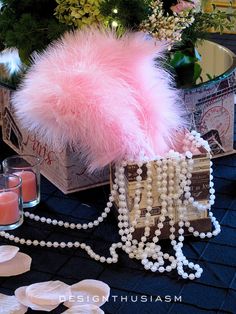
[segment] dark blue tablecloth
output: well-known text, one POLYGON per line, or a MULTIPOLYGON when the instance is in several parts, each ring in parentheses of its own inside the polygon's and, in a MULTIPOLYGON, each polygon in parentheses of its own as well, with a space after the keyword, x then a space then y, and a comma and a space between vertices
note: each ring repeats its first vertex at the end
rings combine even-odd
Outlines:
MULTIPOLYGON (((228 156, 214 161, 214 171, 216 191, 216 201, 213 212, 222 225, 222 233, 218 236, 209 240, 203 240, 187 237, 183 248, 187 258, 200 264, 204 271, 201 278, 194 281, 186 281, 177 277, 175 270, 168 274, 157 274, 145 271, 138 261, 130 260, 126 254, 120 251, 119 263, 111 265, 103 264, 90 259, 85 252, 79 249, 60 249, 20 246, 20 250, 33 257, 31 271, 21 275, 5 278, 0 278, 0 293, 12 295, 16 288, 37 282, 57 279, 69 284, 75 283, 81 280, 90 278, 105 281, 111 288, 111 298, 102 308, 107 313, 143 313, 174 313, 178 314, 201 313, 236 313, 236 197, 236 156, 228 156)), ((46 179, 42 178, 42 199, 40 205, 31 210, 40 215, 75 222, 86 222, 97 217, 103 208, 109 191, 108 186, 65 196, 46 179)), ((14 231, 14 234, 26 238, 53 241, 82 241, 87 243, 99 253, 107 255, 111 243, 119 240, 118 230, 115 218, 111 213, 108 218, 99 226, 91 230, 82 231, 66 230, 26 219, 23 225, 14 231)), ((13 153, 5 144, 0 143, 0 160, 13 153)), ((61 306, 50 313, 62 313, 65 307, 61 306)), ((0 238, 0 244, 9 242, 0 238)), ((40 313, 29 309, 27 313, 40 313)))

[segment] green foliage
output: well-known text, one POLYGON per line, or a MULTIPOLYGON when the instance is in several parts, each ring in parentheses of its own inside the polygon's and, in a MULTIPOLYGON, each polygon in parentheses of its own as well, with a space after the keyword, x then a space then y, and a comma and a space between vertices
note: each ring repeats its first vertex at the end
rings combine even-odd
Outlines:
POLYGON ((171 66, 175 67, 175 68, 194 63, 201 60, 201 59, 198 52, 194 49, 186 48, 186 49, 181 51, 179 50, 176 51, 171 54, 170 62, 171 66))
MULTIPOLYGON (((201 11, 194 14, 194 21, 191 26, 186 28, 182 31, 182 35, 181 42, 176 44, 173 49, 169 52, 168 61, 172 67, 172 70, 176 76, 176 80, 179 86, 190 86, 195 85, 197 80, 200 79, 201 81, 201 74, 202 70, 199 62, 201 59, 195 47, 197 41, 207 39, 209 34, 208 30, 212 29, 217 32, 221 33, 225 30, 229 30, 234 27, 235 23, 236 14, 227 12, 220 11, 213 6, 213 11, 209 13, 201 12, 201 11)), ((211 79, 210 74, 207 78, 211 79)))
POLYGON ((182 43, 184 46, 187 41, 191 41, 194 45, 195 44, 197 40, 207 38, 209 30, 212 29, 216 32, 222 33, 225 30, 229 30, 233 28, 236 22, 236 13, 232 13, 220 11, 221 10, 214 9, 213 12, 207 13, 202 12, 196 13, 194 17, 195 19, 191 27, 185 29, 182 34, 182 43))
POLYGON ((2 0, 2 6, 0 14, 0 38, 1 46, 6 48, 9 47, 14 47, 18 48, 20 56, 23 62, 28 63, 30 56, 33 51, 41 51, 53 40, 57 38, 66 30, 68 29, 68 26, 59 23, 53 15, 56 4, 53 0, 2 0))
POLYGON ((102 23, 106 26, 115 28, 118 36, 121 36, 127 29, 148 31, 153 36, 160 39, 171 37, 180 41, 169 51, 168 58, 168 68, 172 67, 178 75, 185 72, 191 68, 192 72, 191 85, 200 75, 202 71, 198 62, 200 58, 195 48, 196 40, 207 38, 207 30, 212 29, 219 32, 234 27, 236 14, 234 13, 220 11, 215 8, 209 14, 196 9, 184 12, 174 13, 170 8, 173 4, 177 4, 177 0, 90 0, 1 0, 2 6, 0 9, 0 51, 9 47, 16 47, 19 51, 21 59, 25 64, 29 64, 30 56, 34 51, 40 52, 67 30, 81 27, 95 23, 102 23), (177 24, 181 24, 179 28, 173 28, 177 24), (180 23, 183 18, 183 25, 180 23), (151 31, 147 28, 151 26, 151 31))
POLYGON ((176 80, 179 86, 191 86, 195 84, 197 80, 200 76, 202 71, 200 64, 197 62, 201 61, 201 57, 197 50, 194 46, 188 45, 190 46, 182 47, 182 49, 172 50, 169 54, 168 62, 174 72, 175 75, 177 75, 176 80))
POLYGON ((103 0, 55 0, 58 4, 55 10, 55 15, 61 23, 64 23, 68 25, 72 25, 76 27, 76 28, 80 28, 87 25, 91 25, 95 23, 98 24, 103 21, 103 17, 100 12, 100 5, 103 0))
POLYGON ((117 21, 118 25, 126 29, 130 29, 137 30, 140 24, 143 20, 147 18, 149 10, 149 6, 150 0, 105 0, 101 3, 100 10, 102 14, 106 19, 107 24, 111 26, 113 21, 117 21))

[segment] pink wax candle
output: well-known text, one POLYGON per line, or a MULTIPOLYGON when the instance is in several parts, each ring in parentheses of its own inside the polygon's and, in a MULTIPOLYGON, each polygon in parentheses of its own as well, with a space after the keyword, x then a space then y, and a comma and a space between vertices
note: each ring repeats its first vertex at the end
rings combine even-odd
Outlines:
POLYGON ((0 195, 0 225, 9 225, 14 223, 18 221, 20 216, 18 198, 18 194, 14 192, 10 191, 6 191, 8 192, 1 192, 0 195))
POLYGON ((21 177, 22 181, 22 194, 23 202, 28 202, 36 199, 37 197, 37 191, 36 176, 34 172, 30 171, 18 171, 20 172, 15 172, 14 174, 21 177))

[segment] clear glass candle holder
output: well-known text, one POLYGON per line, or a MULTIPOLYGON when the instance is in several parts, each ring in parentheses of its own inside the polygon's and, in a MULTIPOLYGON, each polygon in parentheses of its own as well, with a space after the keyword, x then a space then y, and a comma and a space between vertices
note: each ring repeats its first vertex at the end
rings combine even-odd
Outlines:
POLYGON ((40 201, 40 170, 41 158, 37 156, 29 155, 15 155, 5 159, 2 164, 4 173, 11 173, 21 177, 22 181, 22 190, 23 208, 28 208, 36 206, 40 201))
POLYGON ((11 230, 16 228, 23 223, 23 217, 22 186, 22 181, 20 177, 13 174, 0 174, 0 231, 7 230, 11 230))

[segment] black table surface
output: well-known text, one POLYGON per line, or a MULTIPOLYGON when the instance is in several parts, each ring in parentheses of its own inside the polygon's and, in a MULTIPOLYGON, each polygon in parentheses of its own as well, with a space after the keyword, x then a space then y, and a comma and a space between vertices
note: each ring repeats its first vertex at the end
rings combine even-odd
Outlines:
MULTIPOLYGON (((180 279, 175 270, 170 273, 161 274, 145 271, 139 261, 132 260, 123 252, 119 250, 119 259, 117 264, 103 264, 89 258, 84 250, 72 248, 60 249, 35 247, 19 245, 21 251, 29 254, 32 258, 31 270, 24 274, 16 276, 0 278, 0 293, 12 295, 16 288, 38 282, 52 280, 60 280, 68 284, 73 284, 84 279, 95 279, 103 281, 111 287, 111 295, 109 301, 101 307, 107 313, 176 313, 181 314, 198 313, 236 313, 236 172, 236 155, 233 155, 214 160, 214 179, 216 190, 216 202, 213 209, 214 214, 221 224, 222 232, 216 237, 202 240, 189 237, 184 241, 184 252, 189 260, 199 263, 203 268, 203 273, 200 279, 192 281, 180 279)), ((71 194, 66 196, 62 193, 47 180, 42 177, 41 190, 41 203, 31 211, 43 216, 71 222, 87 222, 97 217, 104 207, 109 191, 108 186, 71 194)), ((22 226, 11 233, 24 238, 52 241, 81 241, 87 243, 97 252, 106 256, 111 243, 119 241, 118 230, 116 219, 112 213, 97 227, 89 230, 75 231, 36 222, 26 218, 22 226)), ((0 142, 0 161, 10 155, 15 154, 4 143, 0 142)), ((65 308, 61 305, 50 313, 62 313, 65 308)), ((0 244, 10 244, 8 240, 0 238, 0 244)), ((27 313, 42 313, 29 309, 27 313)))

